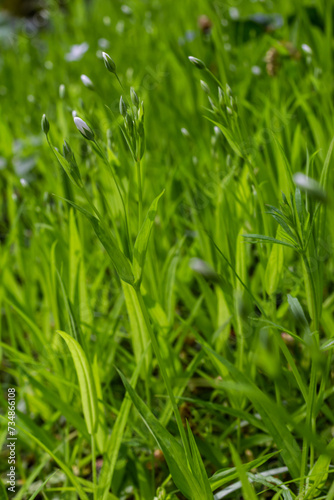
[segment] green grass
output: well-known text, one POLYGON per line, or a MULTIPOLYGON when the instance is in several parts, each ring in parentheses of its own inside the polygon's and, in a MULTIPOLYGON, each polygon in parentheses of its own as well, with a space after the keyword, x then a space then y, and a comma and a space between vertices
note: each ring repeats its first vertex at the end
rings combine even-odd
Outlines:
POLYGON ((0 349, 2 369, 1 426, 1 498, 29 499, 160 500, 278 499, 289 500, 333 499, 333 312, 334 308, 333 227, 333 2, 281 2, 274 7, 270 2, 166 1, 122 3, 73 0, 62 10, 50 1, 48 26, 28 36, 25 26, 0 24, 0 173, 1 199, 0 349), (7 389, 16 388, 16 495, 7 491, 7 389), (272 32, 251 16, 258 14, 280 14, 283 25, 272 32), (79 60, 67 61, 71 46, 85 42, 89 47, 79 60), (196 22, 205 13, 213 26, 204 33, 196 22))

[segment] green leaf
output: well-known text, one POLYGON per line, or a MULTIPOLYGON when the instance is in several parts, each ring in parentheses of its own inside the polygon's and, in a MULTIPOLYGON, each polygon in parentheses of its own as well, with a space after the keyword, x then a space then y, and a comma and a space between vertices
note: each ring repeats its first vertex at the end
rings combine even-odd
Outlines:
MULTIPOLYGON (((312 499, 319 495, 321 490, 324 486, 327 480, 329 467, 331 463, 332 459, 332 454, 322 454, 318 459, 310 471, 307 477, 307 487, 304 499, 312 499)), ((327 447, 328 452, 333 452, 334 448, 334 438, 327 447)))
POLYGON ((201 485, 202 491, 205 492, 205 499, 212 499, 213 497, 210 485, 204 465, 198 449, 197 445, 190 427, 187 420, 187 426, 188 434, 192 456, 192 462, 191 466, 194 477, 198 478, 198 480, 201 485))
POLYGON ((143 373, 145 377, 149 376, 152 357, 151 349, 146 349, 150 343, 150 335, 145 321, 142 314, 141 309, 135 289, 127 283, 123 282, 122 285, 127 310, 129 317, 131 328, 131 335, 132 345, 136 361, 138 364, 140 361, 143 353, 146 352, 143 373))
POLYGON ((6 488, 2 480, 0 478, 0 496, 1 500, 8 500, 8 496, 7 493, 6 488))
POLYGON ((134 390, 120 371, 119 373, 124 385, 130 396, 136 408, 140 414, 144 422, 156 440, 158 445, 162 450, 174 482, 184 496, 190 500, 198 500, 201 498, 206 499, 197 480, 192 474, 188 467, 185 453, 183 448, 178 442, 160 423, 151 412, 134 390))
MULTIPOLYGON (((61 460, 57 456, 54 452, 50 449, 38 438, 34 435, 29 432, 19 425, 15 427, 20 431, 24 433, 30 440, 38 445, 43 450, 50 455, 50 456, 58 465, 64 472, 73 485, 80 499, 81 500, 90 500, 86 494, 82 488, 78 479, 73 473, 69 467, 61 460)), ((0 414, 0 419, 7 422, 5 418, 0 414)))
POLYGON ((133 270, 135 278, 137 283, 140 283, 142 276, 148 244, 153 225, 156 215, 159 201, 164 192, 164 190, 155 198, 151 205, 136 239, 134 246, 133 263, 133 270))
POLYGON ((212 350, 207 346, 203 346, 214 365, 222 375, 226 367, 232 376, 237 384, 248 388, 242 392, 249 398, 260 415, 269 432, 273 438, 281 452, 282 457, 290 472, 293 478, 299 477, 299 471, 301 459, 301 453, 298 445, 285 423, 286 419, 285 415, 282 409, 277 405, 266 395, 244 374, 237 369, 234 365, 212 350))
POLYGON ((42 491, 50 479, 54 476, 57 471, 55 471, 46 478, 46 479, 36 490, 29 498, 29 500, 34 500, 38 494, 42 491))
POLYGON ((130 284, 134 284, 135 281, 132 269, 131 263, 118 247, 110 233, 106 231, 99 219, 94 216, 89 212, 75 203, 67 199, 59 197, 61 199, 65 201, 86 216, 92 225, 95 232, 108 254, 120 278, 124 281, 130 284))
MULTIPOLYGON (((265 280, 266 292, 270 295, 276 292, 280 279, 283 270, 284 260, 284 254, 283 249, 281 245, 274 245, 271 250, 270 254, 266 268, 265 275, 265 280)), ((279 231, 277 231, 278 236, 279 231)))
MULTIPOLYGON (((218 471, 209 479, 211 486, 212 490, 216 490, 218 488, 239 477, 239 473, 236 467, 235 467, 224 470, 218 471)), ((241 466, 245 472, 255 468, 259 467, 278 454, 278 450, 277 452, 273 452, 241 465, 241 466)))
POLYGON ((88 432, 91 435, 95 433, 98 420, 97 417, 97 401, 96 392, 91 367, 81 346, 76 340, 66 333, 61 331, 56 331, 66 342, 71 353, 77 374, 81 396, 82 406, 88 432))
POLYGON ((244 500, 258 500, 256 495, 253 487, 249 481, 246 473, 243 467, 239 456, 232 443, 229 443, 230 450, 232 455, 232 459, 235 465, 241 482, 244 500))
POLYGON ((296 247, 290 243, 286 242, 287 241, 278 240, 274 238, 268 236, 256 234, 244 234, 243 237, 264 243, 274 243, 289 247, 295 249, 296 249, 296 247))
POLYGON ((288 294, 287 296, 289 305, 291 309, 291 311, 296 321, 299 326, 302 326, 303 330, 309 335, 311 335, 311 333, 309 325, 302 307, 298 299, 288 294))
POLYGON ((323 351, 329 350, 333 348, 334 348, 334 338, 332 338, 326 341, 321 345, 320 350, 325 350, 323 351))

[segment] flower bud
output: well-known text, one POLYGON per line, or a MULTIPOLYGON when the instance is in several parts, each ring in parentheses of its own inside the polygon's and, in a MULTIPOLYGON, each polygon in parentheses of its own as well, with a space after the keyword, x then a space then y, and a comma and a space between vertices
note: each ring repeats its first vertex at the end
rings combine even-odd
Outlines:
POLYGON ((230 86, 226 83, 226 93, 228 97, 231 97, 233 93, 232 94, 232 90, 230 86))
POLYGON ((139 121, 143 121, 144 115, 144 102, 142 101, 139 106, 138 113, 138 119, 139 121))
POLYGON ((208 96, 208 100, 212 109, 215 112, 213 113, 217 113, 218 111, 218 109, 214 103, 210 96, 208 96))
POLYGON ((130 94, 133 105, 137 107, 139 106, 139 99, 133 87, 131 87, 130 90, 130 94))
POLYGON ((218 98, 220 106, 224 107, 225 105, 225 96, 224 91, 220 88, 222 87, 218 87, 218 98))
POLYGON ((134 126, 133 125, 133 121, 130 115, 126 112, 126 115, 124 120, 125 126, 129 134, 131 135, 133 134, 133 130, 134 126))
POLYGON ((127 107, 125 102, 124 101, 122 95, 120 98, 119 107, 120 113, 124 118, 126 115, 127 111, 127 107))
POLYGON ((106 53, 104 52, 102 52, 102 56, 104 61, 105 66, 109 72, 116 74, 116 65, 112 58, 106 53))
POLYGON ((190 56, 188 58, 190 62, 194 65, 199 69, 201 70, 206 69, 206 66, 204 62, 197 58, 190 56))
POLYGON ((205 81, 201 80, 200 79, 200 84, 202 89, 205 93, 210 94, 210 89, 208 85, 205 81))
POLYGON ((67 172, 71 179, 80 187, 83 185, 80 172, 77 164, 75 158, 74 154, 71 148, 68 143, 64 140, 63 149, 63 155, 68 163, 69 167, 69 171, 67 172))
POLYGON ((205 278, 212 281, 217 282, 219 281, 219 276, 211 266, 201 259, 197 258, 192 258, 189 263, 191 269, 205 278))
POLYGON ((50 127, 50 126, 45 114, 43 114, 41 122, 41 126, 42 130, 46 136, 48 134, 50 127))
POLYGON ((88 140, 94 140, 94 133, 90 127, 80 118, 76 116, 75 118, 74 116, 74 122, 77 128, 84 138, 88 140))
POLYGON ((62 83, 59 87, 59 95, 60 99, 64 99, 65 97, 65 85, 63 84, 62 83))
POLYGON ((236 98, 233 98, 231 95, 230 100, 233 112, 234 111, 237 115, 238 113, 238 107, 236 98))
POLYGON ((80 77, 83 84, 86 87, 90 90, 94 91, 95 89, 94 85, 90 78, 87 76, 83 74, 80 77))
POLYGON ((309 197, 322 202, 326 200, 326 193, 318 182, 302 173, 298 172, 292 177, 296 185, 300 190, 305 192, 309 197))

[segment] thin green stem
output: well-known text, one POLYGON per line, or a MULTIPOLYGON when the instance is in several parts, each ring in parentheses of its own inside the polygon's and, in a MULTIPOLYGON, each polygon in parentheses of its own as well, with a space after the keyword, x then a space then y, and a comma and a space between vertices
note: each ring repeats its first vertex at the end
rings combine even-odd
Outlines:
POLYGON ((136 164, 137 168, 138 192, 138 233, 140 229, 142 224, 142 189, 141 170, 141 164, 140 160, 137 160, 136 164))
POLYGON ((91 436, 91 442, 92 462, 92 472, 94 488, 94 500, 97 500, 97 482, 96 463, 96 454, 95 441, 95 437, 93 433, 91 436))

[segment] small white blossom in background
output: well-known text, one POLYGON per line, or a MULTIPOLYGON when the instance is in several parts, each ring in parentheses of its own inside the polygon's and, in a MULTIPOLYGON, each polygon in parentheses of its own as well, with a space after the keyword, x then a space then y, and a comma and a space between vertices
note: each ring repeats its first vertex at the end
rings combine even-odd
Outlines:
POLYGON ((311 55, 313 52, 310 46, 306 44, 302 44, 301 48, 302 48, 303 51, 307 54, 311 55))
POLYGON ((90 45, 86 42, 81 43, 83 44, 78 44, 71 46, 70 50, 65 56, 65 60, 71 62, 80 60, 83 56, 88 50, 90 45))
POLYGON ((257 76, 261 74, 262 72, 261 68, 259 66, 255 65, 256 66, 252 66, 251 70, 253 74, 257 76))

